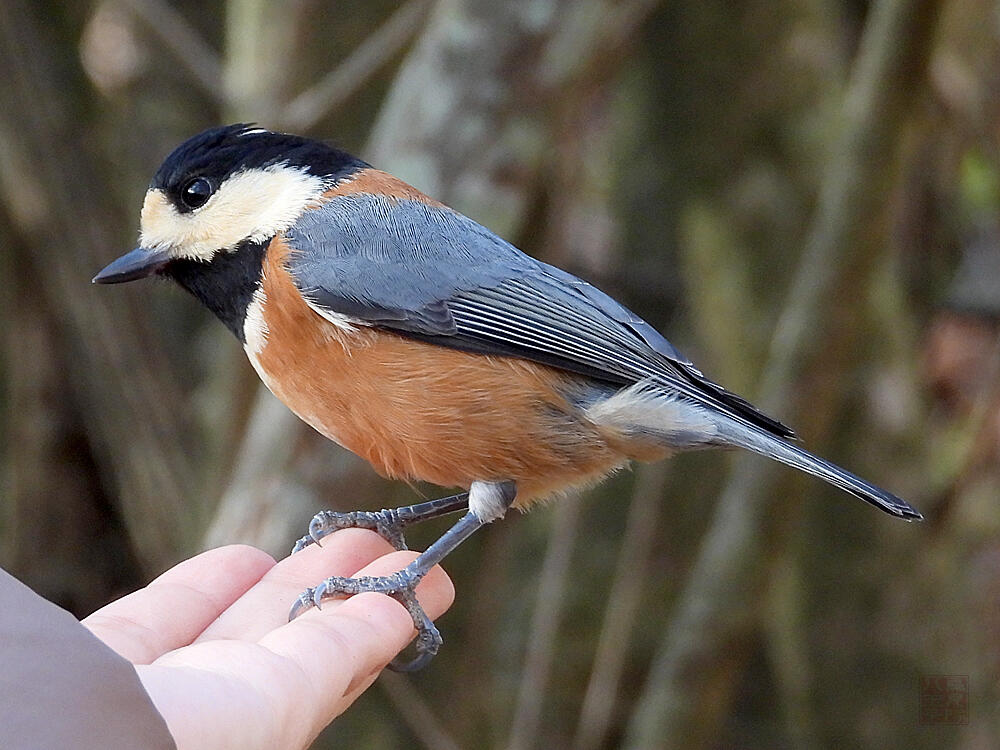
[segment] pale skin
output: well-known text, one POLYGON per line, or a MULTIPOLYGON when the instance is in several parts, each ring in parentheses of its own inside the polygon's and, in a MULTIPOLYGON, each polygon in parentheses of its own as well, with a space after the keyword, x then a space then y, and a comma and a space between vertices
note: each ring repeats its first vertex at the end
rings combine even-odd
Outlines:
MULTIPOLYGON (((172 568, 146 587, 104 607, 82 621, 95 635, 132 663, 181 750, 227 748, 287 750, 307 747, 324 727, 353 703, 414 635, 412 620, 404 607, 385 595, 368 593, 327 603, 288 623, 288 607, 304 588, 325 576, 384 575, 400 569, 417 557, 415 552, 394 552, 389 544, 369 530, 347 529, 277 563, 267 554, 253 547, 234 545, 205 552, 172 568)), ((454 590, 445 572, 435 567, 417 588, 419 600, 432 619, 441 615, 453 602, 454 590)))

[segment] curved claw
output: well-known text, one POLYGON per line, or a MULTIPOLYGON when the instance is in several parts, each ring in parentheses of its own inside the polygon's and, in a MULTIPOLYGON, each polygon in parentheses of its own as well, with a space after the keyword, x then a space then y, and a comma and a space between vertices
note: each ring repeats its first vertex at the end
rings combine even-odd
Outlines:
POLYGON ((308 589, 298 596, 289 613, 288 620, 291 621, 309 609, 315 607, 319 606, 314 600, 313 595, 314 589, 308 589))
POLYGON ((308 536, 311 540, 314 543, 321 546, 321 540, 324 535, 325 520, 322 514, 316 514, 310 521, 308 529, 308 536))
POLYGON ((407 661, 397 658, 388 666, 395 671, 415 671, 424 667, 438 652, 443 642, 440 632, 426 613, 416 598, 415 588, 424 575, 404 570, 385 576, 377 577, 365 576, 358 578, 330 577, 326 579, 313 588, 307 590, 301 594, 292 609, 291 617, 296 616, 307 609, 320 606, 323 600, 338 596, 349 596, 364 592, 377 592, 391 597, 402 604, 410 615, 417 634, 414 644, 416 655, 412 660, 407 661))
POLYGON ((438 642, 436 647, 432 650, 421 650, 419 646, 417 648, 418 654, 412 659, 406 662, 399 657, 395 658, 387 665, 389 670, 402 673, 418 671, 426 667, 435 656, 439 648, 443 641, 438 634, 438 642))
POLYGON ((398 656, 389 663, 388 668, 397 672, 411 672, 421 670, 434 658, 443 643, 443 639, 437 627, 429 618, 417 600, 412 589, 408 589, 390 595, 406 607, 412 618, 417 631, 417 636, 414 642, 414 646, 417 654, 413 659, 407 661, 398 656))
POLYGON ((297 541, 293 547, 291 554, 294 554, 311 545, 316 543, 311 537, 307 535, 302 537, 297 541))
POLYGON ((312 589, 312 603, 317 609, 321 609, 321 603, 328 590, 327 581, 324 581, 312 589))

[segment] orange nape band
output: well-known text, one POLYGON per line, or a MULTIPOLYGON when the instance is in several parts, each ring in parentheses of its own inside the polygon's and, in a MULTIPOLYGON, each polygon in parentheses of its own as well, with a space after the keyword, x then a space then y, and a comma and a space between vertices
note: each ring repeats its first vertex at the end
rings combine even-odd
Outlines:
POLYGON ((386 172, 371 168, 365 168, 353 173, 322 194, 324 199, 330 199, 341 196, 361 194, 381 195, 401 200, 413 200, 444 209, 445 205, 430 197, 403 181, 386 172))

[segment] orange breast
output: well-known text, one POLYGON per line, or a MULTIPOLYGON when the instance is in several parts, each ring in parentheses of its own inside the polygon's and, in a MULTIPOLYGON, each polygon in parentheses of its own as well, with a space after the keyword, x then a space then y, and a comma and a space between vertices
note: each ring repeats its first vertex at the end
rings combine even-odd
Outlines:
POLYGON ((568 487, 597 479, 627 460, 565 395, 577 378, 546 366, 519 359, 472 354, 411 340, 398 335, 362 326, 347 331, 322 318, 303 301, 283 264, 289 248, 277 237, 268 250, 263 275, 265 342, 252 358, 267 386, 293 411, 318 431, 368 460, 383 476, 424 480, 445 486, 467 487, 475 480, 515 480, 519 505, 568 487))

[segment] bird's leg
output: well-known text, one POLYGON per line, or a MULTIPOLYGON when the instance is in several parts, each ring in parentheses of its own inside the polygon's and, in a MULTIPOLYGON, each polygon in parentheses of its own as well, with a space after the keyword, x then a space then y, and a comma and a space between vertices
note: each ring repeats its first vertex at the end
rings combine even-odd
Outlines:
MULTIPOLYGON (((515 499, 516 491, 514 482, 473 482, 469 492, 461 502, 468 503, 470 510, 424 552, 403 569, 387 576, 365 576, 356 578, 332 577, 305 591, 298 597, 289 615, 290 620, 312 607, 319 607, 324 600, 341 596, 369 592, 383 593, 395 599, 405 606, 410 614, 417 632, 415 644, 417 654, 410 662, 395 660, 388 666, 395 671, 413 671, 423 668, 438 651, 442 643, 440 632, 424 611, 415 595, 416 586, 430 570, 482 526, 503 516, 515 499)), ((446 498, 445 502, 457 503, 456 498, 446 498)))
POLYGON ((449 497, 392 509, 383 509, 377 512, 365 511, 338 512, 327 510, 321 511, 314 516, 309 525, 309 533, 297 541, 293 549, 293 554, 340 529, 349 528, 362 528, 374 530, 398 550, 408 549, 403 534, 405 527, 411 524, 435 518, 468 508, 469 492, 449 497))

